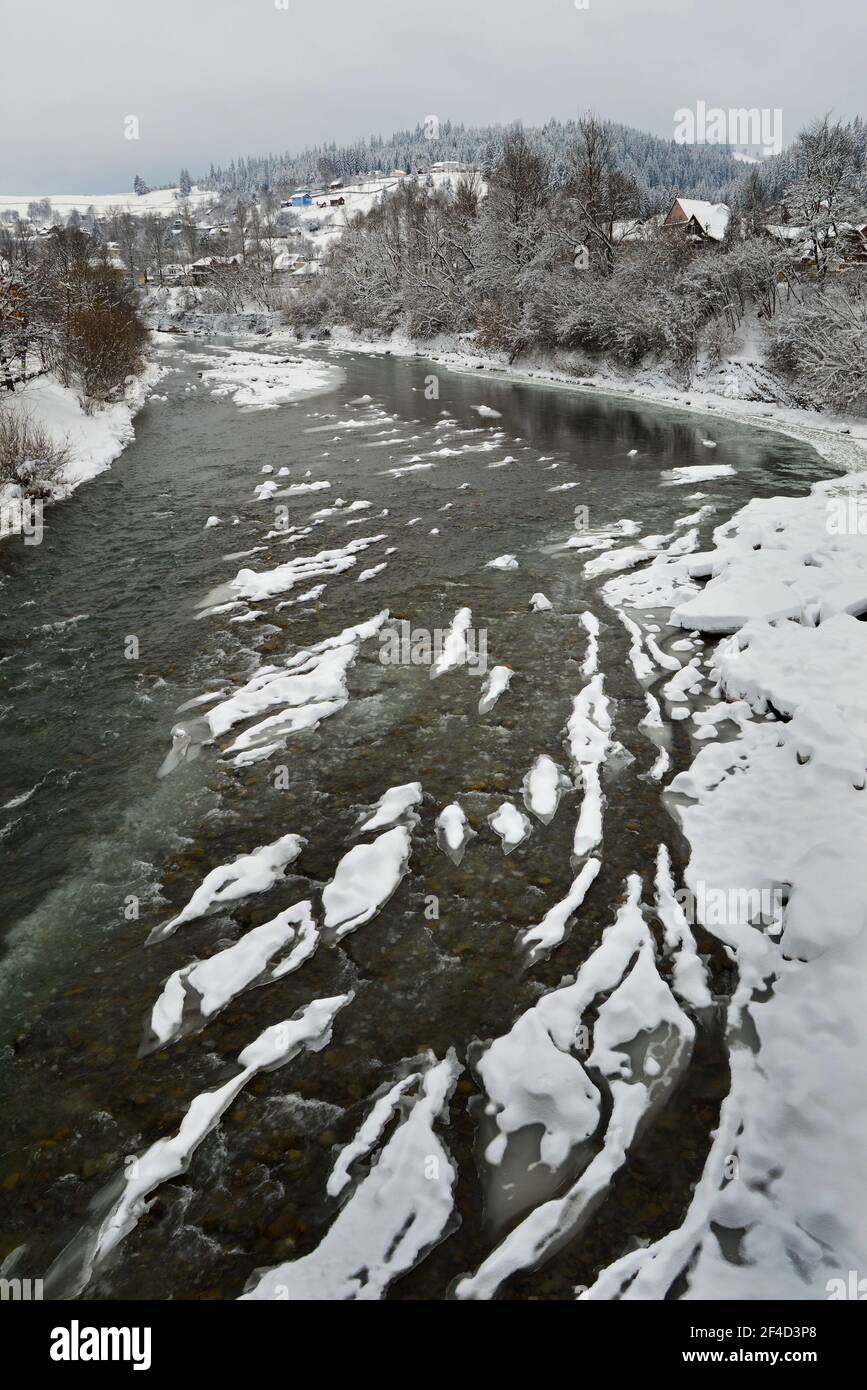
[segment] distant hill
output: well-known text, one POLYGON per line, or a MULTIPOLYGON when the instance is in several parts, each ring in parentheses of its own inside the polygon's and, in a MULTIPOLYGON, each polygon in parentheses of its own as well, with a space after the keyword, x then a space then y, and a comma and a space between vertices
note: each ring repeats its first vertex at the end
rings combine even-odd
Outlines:
MULTIPOLYGON (((507 126, 473 126, 442 121, 434 138, 429 138, 423 125, 385 137, 373 136, 348 145, 324 144, 295 153, 256 155, 234 159, 227 165, 214 165, 197 180, 199 187, 222 192, 254 193, 264 187, 283 189, 315 180, 353 177, 379 169, 387 173, 396 167, 410 172, 439 161, 452 160, 476 164, 487 174, 497 158, 507 126)), ((635 178, 646 194, 648 210, 654 210, 679 193, 715 202, 732 200, 752 170, 758 168, 772 198, 776 192, 775 166, 785 155, 756 163, 745 160, 728 146, 678 144, 618 123, 608 122, 621 167, 635 178)), ((565 173, 568 150, 577 135, 577 122, 551 121, 543 126, 524 129, 545 148, 556 179, 565 173)))

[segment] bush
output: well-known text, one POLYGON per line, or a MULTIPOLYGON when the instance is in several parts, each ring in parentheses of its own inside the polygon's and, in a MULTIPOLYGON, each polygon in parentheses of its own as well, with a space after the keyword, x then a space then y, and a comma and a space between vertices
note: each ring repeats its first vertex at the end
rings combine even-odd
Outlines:
POLYGON ((63 385, 77 387, 87 410, 95 401, 109 399, 122 388, 127 378, 140 370, 147 332, 139 316, 137 294, 114 267, 96 259, 98 252, 94 242, 79 231, 64 231, 45 239, 45 244, 34 249, 16 242, 0 248, 0 350, 7 361, 16 358, 31 369, 39 359, 42 369, 54 371, 63 385))
POLYGON ((132 296, 121 283, 98 277, 89 301, 75 307, 70 318, 67 339, 68 362, 79 380, 85 401, 107 400, 120 391, 128 377, 141 370, 143 349, 147 339, 147 331, 139 318, 132 296))
POLYGON ((794 383, 805 399, 821 408, 862 411, 867 407, 867 303, 860 292, 860 283, 857 279, 852 286, 829 285, 807 294, 806 298, 778 316, 769 327, 769 363, 794 383))
POLYGON ((324 287, 318 281, 318 276, 300 277, 301 283, 288 294, 285 303, 285 316, 289 324, 298 331, 320 326, 327 313, 328 307, 328 297, 324 287))
POLYGON ((512 353, 516 344, 517 332, 506 307, 492 299, 483 299, 476 309, 477 343, 484 349, 512 353))
POLYGON ((729 327, 723 318, 716 317, 709 322, 704 333, 703 344, 708 365, 715 368, 719 367, 726 354, 731 348, 733 336, 729 327))
POLYGON ((0 485, 17 485, 27 497, 49 497, 53 487, 62 480, 64 469, 70 459, 70 448, 67 441, 59 445, 45 429, 37 425, 27 413, 16 410, 0 409, 0 485))

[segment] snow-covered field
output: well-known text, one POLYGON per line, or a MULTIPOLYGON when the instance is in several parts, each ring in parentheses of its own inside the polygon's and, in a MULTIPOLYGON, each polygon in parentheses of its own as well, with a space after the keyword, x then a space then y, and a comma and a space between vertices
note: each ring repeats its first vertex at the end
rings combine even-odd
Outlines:
MULTIPOLYGON (((138 215, 155 214, 163 216, 175 216, 181 196, 178 188, 166 188, 138 195, 130 190, 109 194, 32 192, 27 194, 0 194, 0 216, 5 212, 17 212, 20 217, 26 217, 29 203, 46 198, 50 201, 52 209, 65 219, 73 210, 83 214, 92 206, 98 217, 116 209, 138 215)), ((193 210, 207 206, 214 198, 214 194, 194 186, 185 200, 193 210)))

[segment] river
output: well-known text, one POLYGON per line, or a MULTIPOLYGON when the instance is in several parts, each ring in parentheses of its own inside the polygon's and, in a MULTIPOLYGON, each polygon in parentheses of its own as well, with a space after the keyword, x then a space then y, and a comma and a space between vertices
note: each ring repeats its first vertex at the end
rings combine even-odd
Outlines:
MULTIPOLYGON (((582 566, 589 554, 563 547, 578 524, 603 530, 626 518, 644 535, 669 534, 682 516, 703 507, 698 543, 751 496, 800 494, 825 470, 807 446, 727 422, 386 356, 307 351, 323 380, 274 409, 250 409, 211 391, 200 373, 232 359, 234 345, 161 338, 165 382, 136 420, 136 439, 110 470, 46 513, 42 544, 0 546, 0 923, 0 1015, 4 1132, 0 1156, 0 1256, 24 1244, 26 1273, 38 1278, 89 1219, 91 1201, 148 1144, 176 1130, 192 1097, 226 1080, 237 1054, 265 1029, 315 999, 354 990, 328 1046, 256 1076, 195 1153, 189 1171, 158 1187, 155 1204, 86 1285, 89 1298, 238 1298, 254 1271, 315 1249, 335 1216, 325 1185, 338 1148, 353 1137, 375 1094, 409 1059, 454 1048, 462 1069, 441 1136, 459 1171, 448 1237, 389 1289, 391 1298, 440 1298, 486 1254, 511 1217, 483 1174, 474 1045, 508 1031, 520 1012, 580 965, 613 917, 630 871, 643 875, 648 897, 658 845, 682 868, 683 844, 650 770, 658 752, 640 727, 645 697, 626 658, 630 637, 582 566), (241 994, 205 1024, 158 1050, 142 1047, 144 1023, 168 976, 306 897, 314 903, 358 834, 359 816, 391 787, 417 781, 423 786, 409 868, 389 902, 353 934, 323 944, 302 969, 241 994), (431 679, 426 665, 383 664, 380 635, 363 642, 347 676, 348 702, 261 760, 239 765, 225 755, 228 737, 203 743, 199 710, 193 710, 193 756, 158 778, 186 702, 239 689, 255 672, 383 612, 425 630, 446 630, 463 606, 486 641, 488 662, 513 668, 511 687, 485 715, 478 712, 481 678, 464 667, 431 679), (521 783, 539 753, 571 771, 563 739, 586 651, 583 611, 600 619, 599 658, 623 753, 606 769, 603 868, 562 945, 533 964, 516 952, 516 936, 565 896, 574 875, 570 850, 581 793, 569 787, 553 819, 507 855, 486 821, 505 799, 522 809, 521 783), (307 842, 284 879, 144 947, 150 930, 181 909, 210 870, 292 832, 307 842), (253 603, 213 612, 239 569, 259 571, 375 536, 345 567, 253 603), (456 799, 477 831, 458 866, 438 847, 434 821, 456 799), (712 463, 735 472, 674 486, 667 470, 712 463), (256 496, 254 488, 330 483, 283 497, 256 496), (535 592, 550 599, 550 611, 529 611, 535 592), (486 567, 513 554, 517 568, 486 567)), ((728 1075, 718 1029, 704 1020, 687 1074, 631 1156, 585 1232, 537 1271, 510 1280, 505 1297, 566 1298, 637 1240, 653 1240, 677 1223, 701 1170, 728 1075)), ((714 944, 704 941, 716 995, 725 998, 729 964, 714 944)), ((670 727, 673 771, 691 761, 688 730, 670 727)))

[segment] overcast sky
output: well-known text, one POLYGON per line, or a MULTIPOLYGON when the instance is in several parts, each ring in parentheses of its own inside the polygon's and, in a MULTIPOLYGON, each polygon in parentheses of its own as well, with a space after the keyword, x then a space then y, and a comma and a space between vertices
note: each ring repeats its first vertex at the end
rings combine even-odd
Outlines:
POLYGON ((238 155, 280 151, 415 126, 429 114, 467 123, 562 120, 588 109, 668 138, 674 134, 674 111, 704 100, 709 106, 782 108, 785 144, 803 123, 828 109, 846 118, 864 112, 864 60, 867 49, 866 0, 590 0, 579 10, 575 0, 0 0, 0 36, 4 56, 0 88, 0 192, 31 194, 126 191, 137 172, 152 184, 174 182, 182 164, 195 174, 238 155), (139 141, 124 139, 124 118, 139 117, 139 141))

